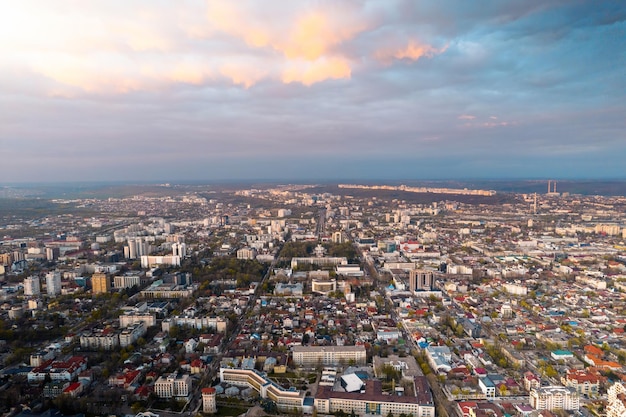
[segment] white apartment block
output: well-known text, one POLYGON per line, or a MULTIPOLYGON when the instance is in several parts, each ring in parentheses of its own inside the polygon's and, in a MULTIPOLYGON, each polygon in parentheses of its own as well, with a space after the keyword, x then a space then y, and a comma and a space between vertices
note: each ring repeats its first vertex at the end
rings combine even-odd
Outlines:
POLYGON ((40 282, 39 277, 28 277, 30 278, 25 278, 23 283, 24 287, 24 295, 27 296, 37 296, 41 293, 40 286, 40 282))
POLYGON ((608 405, 606 409, 606 417, 621 417, 626 416, 626 387, 621 383, 615 383, 607 390, 608 398, 608 405))
POLYGON ((531 390, 529 400, 530 398, 530 405, 537 410, 547 410, 551 411, 556 410, 570 410, 577 411, 580 407, 580 400, 579 395, 574 388, 561 386, 547 386, 531 390))
POLYGON ((203 329, 208 328, 215 329, 216 332, 222 333, 226 331, 227 325, 227 321, 220 317, 183 317, 176 316, 169 318, 162 321, 161 326, 162 331, 169 332, 172 325, 183 327, 193 327, 197 329, 203 329))
POLYGON ((141 283, 141 275, 121 275, 119 276, 114 276, 114 288, 118 289, 123 288, 130 288, 134 286, 140 287, 141 283))
POLYGON ((82 334, 79 339, 81 348, 92 350, 113 350, 119 346, 119 334, 109 328, 102 330, 97 330, 85 333, 82 334))
POLYGON ((172 373, 166 377, 160 376, 155 383, 154 387, 154 391, 157 396, 164 399, 175 398, 185 398, 189 396, 192 386, 192 381, 190 376, 185 374, 183 376, 176 373, 172 373))
POLYGON ((130 313, 123 314, 119 316, 120 327, 127 327, 137 323, 144 323, 146 327, 154 326, 157 324, 156 315, 151 313, 138 313, 128 312, 130 313))
POLYGON ((56 272, 51 272, 46 275, 46 284, 47 294, 52 297, 54 297, 61 294, 61 277, 60 272, 54 271, 56 272))
POLYGON ((515 295, 522 296, 526 296, 528 292, 528 288, 526 286, 508 283, 504 284, 503 283, 503 287, 504 291, 510 294, 515 295))
POLYGON ((293 346, 292 351, 293 361, 295 365, 299 366, 336 365, 345 364, 364 365, 366 362, 366 351, 364 346, 293 346))
POLYGON ((141 337, 146 334, 147 330, 146 325, 142 322, 132 324, 132 325, 123 329, 119 336, 120 347, 126 347, 131 345, 141 337))
POLYGON ((237 251, 237 259, 250 260, 252 260, 256 258, 257 254, 257 250, 253 248, 247 247, 245 247, 238 250, 237 251))

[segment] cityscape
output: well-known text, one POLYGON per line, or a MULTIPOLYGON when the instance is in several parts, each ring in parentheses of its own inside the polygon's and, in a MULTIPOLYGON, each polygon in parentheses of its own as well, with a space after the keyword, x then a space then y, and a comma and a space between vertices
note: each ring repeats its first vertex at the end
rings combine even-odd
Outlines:
MULTIPOLYGON (((363 415, 431 417, 510 416, 624 416, 626 405, 626 260, 626 197, 562 193, 557 180, 546 180, 542 192, 522 193, 428 185, 330 184, 201 185, 168 184, 113 186, 58 198, 4 197, 1 213, 0 269, 2 302, 0 323, 1 401, 3 415, 91 415, 181 416, 186 415, 363 415)), ((28 188, 5 187, 5 195, 25 194, 28 188)))
POLYGON ((618 1, 502 0, 239 0, 131 1, 22 0, 0 2, 0 417, 626 417, 626 3, 618 1))

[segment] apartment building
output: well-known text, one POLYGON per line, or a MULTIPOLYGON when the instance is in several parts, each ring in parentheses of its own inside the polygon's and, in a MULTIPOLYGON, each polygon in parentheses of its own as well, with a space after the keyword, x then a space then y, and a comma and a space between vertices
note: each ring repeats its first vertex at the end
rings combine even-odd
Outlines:
POLYGON ((530 395, 530 405, 537 410, 572 410, 577 411, 580 407, 580 400, 578 392, 572 387, 556 386, 547 386, 531 390, 530 395))
POLYGON ((364 346, 293 346, 292 353, 294 365, 301 366, 313 366, 324 365, 324 366, 345 364, 362 365, 366 364, 366 350, 364 346))

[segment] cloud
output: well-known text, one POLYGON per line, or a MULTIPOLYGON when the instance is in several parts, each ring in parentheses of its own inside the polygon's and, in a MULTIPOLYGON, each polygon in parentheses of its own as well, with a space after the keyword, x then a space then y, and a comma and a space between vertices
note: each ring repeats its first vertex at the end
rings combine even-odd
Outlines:
POLYGON ((232 81, 236 85, 240 85, 249 88, 255 84, 260 80, 263 79, 266 74, 262 66, 254 66, 247 63, 244 64, 240 63, 225 63, 220 69, 221 74, 232 81))
POLYGON ((311 85, 318 82, 329 79, 338 79, 345 78, 349 79, 351 75, 351 69, 347 60, 340 58, 334 58, 326 59, 322 58, 312 62, 304 61, 290 63, 283 73, 282 80, 285 83, 299 82, 307 86, 311 85))
POLYGON ((414 40, 410 40, 407 45, 399 48, 389 48, 376 51, 375 55, 377 59, 384 63, 389 64, 394 60, 402 60, 407 59, 412 61, 416 61, 423 57, 431 58, 435 55, 443 53, 448 47, 436 48, 430 45, 418 42, 414 40))
MULTIPOLYGON (((323 160, 331 154, 354 155, 355 160, 382 161, 363 168, 390 166, 407 155, 426 155, 445 171, 449 153, 462 159, 511 160, 553 148, 555 159, 563 148, 581 150, 592 139, 599 155, 614 160, 624 144, 626 89, 623 73, 624 7, 534 0, 486 1, 480 9, 465 1, 418 2, 413 0, 301 0, 188 0, 177 4, 151 0, 93 2, 22 0, 0 4, 0 140, 18 146, 0 152, 13 169, 4 170, 14 178, 33 174, 18 168, 42 157, 41 172, 54 172, 54 159, 70 148, 72 159, 84 161, 86 166, 121 160, 120 148, 130 155, 128 175, 138 174, 132 162, 145 158, 144 168, 151 172, 162 171, 163 153, 183 170, 203 173, 208 160, 247 158, 251 169, 232 163, 248 173, 272 165, 279 174, 280 165, 266 162, 308 157, 323 160)), ((394 171, 412 173, 416 164, 407 161, 406 169, 394 171)), ((313 161, 308 173, 318 172, 313 161)), ((624 172, 617 163, 613 171, 624 172)))
POLYGON ((389 34, 389 23, 385 19, 394 19, 384 7, 356 2, 330 2, 276 3, 247 0, 236 2, 217 0, 195 2, 173 9, 164 4, 140 1, 129 6, 114 0, 105 9, 93 3, 77 8, 68 0, 59 0, 58 8, 25 0, 22 6, 3 9, 10 22, 0 31, 9 41, 0 46, 0 52, 26 69, 43 75, 56 83, 46 94, 73 96, 78 90, 105 95, 124 94, 134 91, 158 91, 176 84, 204 85, 228 81, 248 89, 262 80, 309 85, 339 78, 351 79, 356 72, 370 70, 369 59, 374 55, 389 65, 392 60, 415 60, 440 53, 445 50, 411 40, 403 46, 374 52, 375 45, 385 44, 390 36, 397 40, 403 37, 403 33, 389 34))

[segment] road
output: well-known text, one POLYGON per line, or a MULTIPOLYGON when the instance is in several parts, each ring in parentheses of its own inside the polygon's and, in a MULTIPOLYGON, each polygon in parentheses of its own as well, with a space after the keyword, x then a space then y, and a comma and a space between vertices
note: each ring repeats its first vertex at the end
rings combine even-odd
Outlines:
POLYGON ((316 226, 316 234, 319 238, 325 234, 326 224, 326 210, 327 209, 323 208, 319 210, 318 219, 316 226))
MULTIPOLYGON (((206 371, 202 374, 200 382, 194 386, 191 400, 180 413, 165 412, 158 410, 150 410, 159 414, 163 417, 179 417, 183 415, 194 415, 201 409, 202 405, 201 389, 211 385, 211 384, 218 376, 220 363, 225 355, 226 357, 231 350, 234 342, 241 329, 241 326, 252 310, 261 294, 264 283, 269 279, 278 259, 276 256, 268 268, 242 312, 236 326, 230 331, 225 334, 225 341, 222 348, 218 354, 214 355, 213 359, 206 371)), ((279 255, 283 246, 281 243, 276 254, 279 255)))

